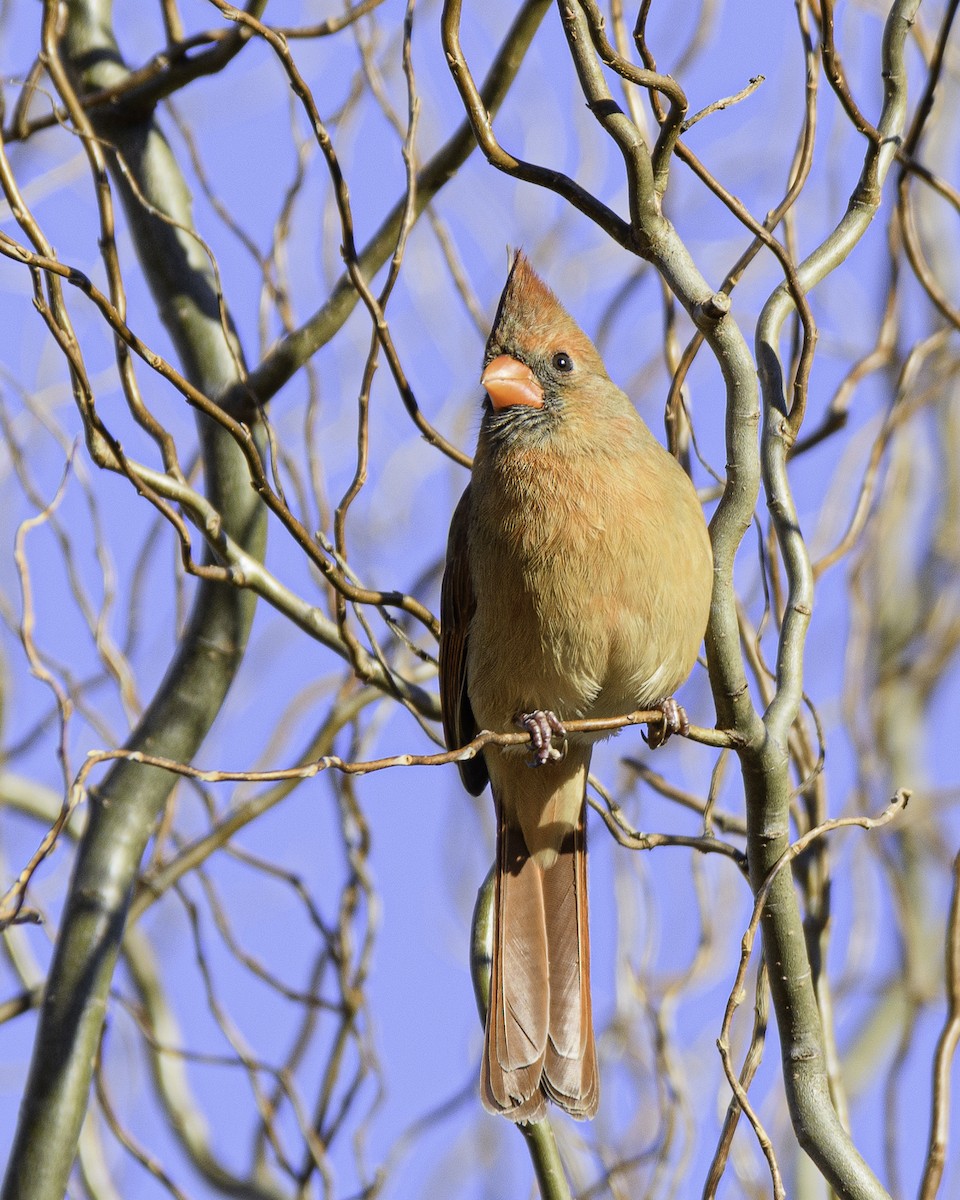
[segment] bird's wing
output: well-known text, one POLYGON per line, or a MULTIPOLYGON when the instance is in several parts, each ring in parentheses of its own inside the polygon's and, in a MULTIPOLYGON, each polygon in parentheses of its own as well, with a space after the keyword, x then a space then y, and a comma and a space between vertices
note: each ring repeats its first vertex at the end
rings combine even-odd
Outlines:
MULTIPOLYGON (((468 486, 461 497, 451 522, 444 575, 441 590, 441 626, 439 660, 440 694, 445 742, 450 749, 459 748, 471 740, 478 731, 467 689, 467 651, 469 626, 476 605, 468 557, 468 531, 472 490, 468 486)), ((475 795, 482 791, 489 779, 482 754, 458 764, 462 780, 468 791, 475 795)))

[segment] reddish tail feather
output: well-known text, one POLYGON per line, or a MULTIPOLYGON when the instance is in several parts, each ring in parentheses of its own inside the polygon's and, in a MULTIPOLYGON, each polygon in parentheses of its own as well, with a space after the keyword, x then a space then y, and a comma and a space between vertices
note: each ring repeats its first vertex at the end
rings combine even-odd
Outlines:
POLYGON ((486 1026, 481 1085, 484 1106, 517 1121, 537 1121, 545 1115, 547 1096, 577 1119, 591 1118, 597 1110, 599 1091, 589 983, 589 946, 584 815, 563 841, 556 862, 545 871, 528 852, 521 830, 505 820, 498 802, 497 868, 490 1001, 486 1026))

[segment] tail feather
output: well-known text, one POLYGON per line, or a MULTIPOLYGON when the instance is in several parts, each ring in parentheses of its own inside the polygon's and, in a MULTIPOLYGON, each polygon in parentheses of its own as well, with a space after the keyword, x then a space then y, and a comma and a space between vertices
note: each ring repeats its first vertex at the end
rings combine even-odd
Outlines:
POLYGON ((498 803, 498 847, 490 1005, 487 1020, 481 1084, 484 1106, 518 1121, 539 1120, 545 1113, 546 1095, 578 1119, 594 1116, 597 1107, 598 1083, 589 986, 589 948, 586 899, 586 862, 583 817, 563 841, 555 863, 545 870, 530 855, 520 827, 506 821, 498 803))
POLYGON ((543 881, 550 980, 550 1028, 545 1058, 543 1084, 546 1094, 573 1116, 583 1120, 595 1115, 599 1098, 598 1076, 592 1018, 586 864, 585 814, 581 813, 577 827, 564 839, 556 864, 544 873, 543 881))
POLYGON ((490 1004, 487 1018, 481 1093, 487 1107, 494 1111, 503 1111, 517 1120, 539 1120, 544 1106, 539 1087, 543 1069, 549 1017, 547 947, 541 873, 529 856, 520 829, 503 820, 498 808, 498 849, 490 1004))

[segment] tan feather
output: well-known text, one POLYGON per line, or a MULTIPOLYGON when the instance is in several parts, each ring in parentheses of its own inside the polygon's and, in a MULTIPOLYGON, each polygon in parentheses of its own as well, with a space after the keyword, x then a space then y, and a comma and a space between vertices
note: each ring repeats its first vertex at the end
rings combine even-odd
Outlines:
MULTIPOLYGON (((663 702, 693 667, 706 624, 713 580, 710 544, 698 499, 687 476, 649 431, 628 399, 610 380, 594 346, 519 253, 511 269, 484 358, 494 364, 484 385, 498 403, 486 403, 471 480, 452 520, 441 604, 440 674, 445 736, 449 746, 463 746, 479 729, 508 730, 521 713, 545 708, 562 718, 611 716, 663 702)), ((547 1096, 577 1118, 591 1117, 598 1107, 599 1085, 590 996, 585 833, 585 788, 594 737, 567 738, 563 757, 531 770, 528 750, 486 748, 482 757, 459 765, 465 786, 476 795, 489 778, 498 808, 498 848, 491 999, 486 1026, 481 1095, 487 1107, 518 1121, 539 1119, 547 1096)))
POLYGON ((496 877, 495 941, 491 977, 491 996, 485 1036, 483 1088, 485 1104, 494 1110, 528 1114, 543 1105, 540 1087, 547 1043, 549 1014, 548 962, 541 873, 527 852, 520 830, 503 819, 502 808, 498 803, 498 871, 496 877))
POLYGON ((544 1067, 543 1083, 547 1095, 577 1118, 589 1118, 595 1115, 599 1094, 589 977, 590 973, 587 893, 585 823, 583 813, 577 825, 564 840, 555 865, 543 873, 550 985, 550 1025, 544 1067))

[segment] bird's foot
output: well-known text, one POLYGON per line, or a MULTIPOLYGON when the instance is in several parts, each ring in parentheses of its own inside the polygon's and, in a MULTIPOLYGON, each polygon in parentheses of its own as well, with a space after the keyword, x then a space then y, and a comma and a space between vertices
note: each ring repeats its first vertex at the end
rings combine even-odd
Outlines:
POLYGON ((553 736, 566 737, 566 732, 561 720, 550 710, 535 710, 528 713, 522 713, 517 718, 517 723, 529 733, 534 754, 534 765, 541 766, 549 762, 563 758, 563 752, 552 744, 553 736))
POLYGON ((662 722, 647 724, 647 735, 642 735, 649 746, 654 749, 663 745, 673 733, 686 735, 689 729, 689 723, 684 708, 672 697, 668 697, 655 706, 659 708, 662 714, 662 722))

